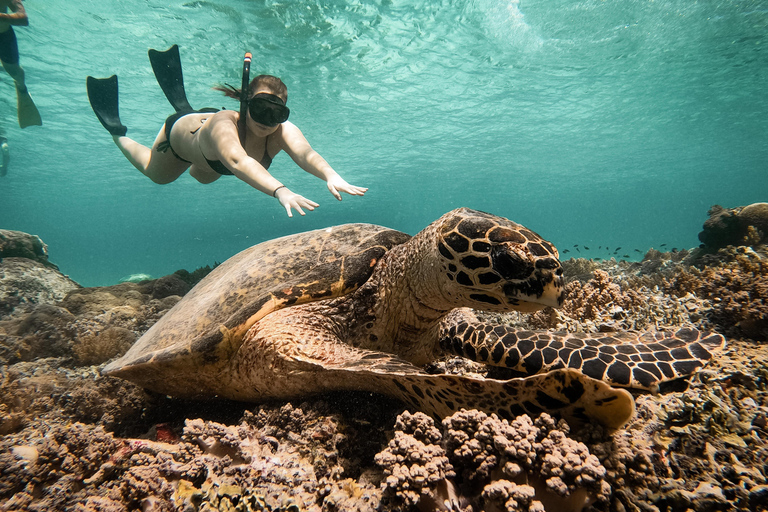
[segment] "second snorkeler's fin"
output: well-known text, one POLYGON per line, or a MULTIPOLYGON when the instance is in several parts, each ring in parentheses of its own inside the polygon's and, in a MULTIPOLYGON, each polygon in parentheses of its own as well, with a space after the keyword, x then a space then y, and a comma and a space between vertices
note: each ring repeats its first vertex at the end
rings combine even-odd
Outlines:
POLYGON ((4 176, 7 174, 10 157, 10 153, 9 148, 6 137, 0 135, 0 177, 4 176))
POLYGON ((41 116, 26 87, 22 89, 18 87, 16 88, 17 96, 17 115, 20 128, 25 128, 31 126, 38 126, 42 125, 42 121, 41 116))
POLYGON ((123 136, 127 133, 127 129, 121 122, 119 117, 118 94, 118 80, 116 75, 112 75, 111 77, 103 79, 98 79, 91 76, 87 76, 87 90, 90 103, 94 112, 101 123, 112 135, 119 136, 123 136))
POLYGON ((158 51, 151 48, 148 52, 150 61, 157 80, 166 97, 176 111, 177 112, 189 112, 194 110, 190 105, 187 99, 185 91, 179 51, 178 45, 175 44, 165 51, 158 51))

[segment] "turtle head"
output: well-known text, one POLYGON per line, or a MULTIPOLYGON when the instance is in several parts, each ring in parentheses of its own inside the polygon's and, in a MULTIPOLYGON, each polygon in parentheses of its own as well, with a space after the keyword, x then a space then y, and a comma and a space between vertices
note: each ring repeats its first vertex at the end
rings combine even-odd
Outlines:
POLYGON ((556 248, 538 235, 522 226, 504 218, 473 210, 462 208, 445 214, 435 225, 437 229, 436 244, 440 265, 436 265, 444 276, 443 294, 453 305, 491 311, 535 311, 547 306, 558 307, 562 305, 564 294, 563 271, 556 248))

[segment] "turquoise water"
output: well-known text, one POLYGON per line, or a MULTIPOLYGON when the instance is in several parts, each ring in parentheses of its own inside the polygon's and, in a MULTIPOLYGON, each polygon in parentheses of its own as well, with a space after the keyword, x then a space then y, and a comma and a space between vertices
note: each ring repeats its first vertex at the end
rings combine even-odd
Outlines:
POLYGON ((371 222, 414 233, 451 208, 467 206, 506 216, 531 228, 563 249, 587 245, 580 255, 605 257, 605 245, 636 258, 650 247, 692 248, 710 205, 735 206, 768 199, 768 1, 693 2, 689 0, 621 1, 526 0, 234 1, 25 0, 31 27, 16 29, 30 88, 44 119, 44 126, 20 130, 15 122, 15 102, 11 78, 0 72, 0 122, 11 144, 12 159, 8 175, 0 179, 0 227, 38 234, 49 245, 51 260, 82 285, 112 284, 125 275, 142 272, 158 276, 223 260, 254 243, 277 236, 347 222, 371 222), (315 147, 348 182, 371 188, 365 197, 335 201, 322 182, 304 173, 281 153, 270 171, 293 190, 322 204, 305 217, 287 218, 277 201, 230 177, 204 187, 187 175, 169 185, 157 186, 129 165, 91 112, 85 93, 85 75, 120 76, 121 115, 133 138, 149 145, 171 109, 154 80, 146 53, 148 48, 164 49, 179 43, 192 106, 237 107, 210 88, 221 81, 238 84, 243 52, 254 53, 253 71, 280 75, 288 86, 291 117, 315 147))

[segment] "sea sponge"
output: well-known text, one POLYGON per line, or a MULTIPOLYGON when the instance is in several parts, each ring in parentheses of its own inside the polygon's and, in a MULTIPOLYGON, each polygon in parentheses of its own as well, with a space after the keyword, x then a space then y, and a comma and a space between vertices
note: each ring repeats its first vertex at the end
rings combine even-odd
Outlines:
POLYGON ((383 467, 387 477, 382 486, 386 494, 408 505, 416 505, 423 509, 437 506, 454 509, 465 509, 467 504, 482 504, 482 510, 577 511, 598 500, 605 501, 610 497, 610 487, 605 480, 606 470, 584 444, 568 437, 569 428, 565 422, 556 423, 550 415, 544 414, 534 421, 525 414, 510 422, 480 411, 463 409, 442 421, 443 435, 434 427, 430 418, 420 413, 412 415, 406 412, 398 418, 395 435, 388 448, 376 456, 376 462, 383 467))

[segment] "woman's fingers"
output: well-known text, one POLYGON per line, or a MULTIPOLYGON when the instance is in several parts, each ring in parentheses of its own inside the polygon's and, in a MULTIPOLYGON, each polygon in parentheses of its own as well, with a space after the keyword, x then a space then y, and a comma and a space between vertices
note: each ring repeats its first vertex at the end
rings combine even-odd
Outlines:
POLYGON ((336 199, 340 201, 342 200, 342 198, 337 188, 333 184, 329 183, 328 186, 329 190, 336 199))
POLYGON ((363 187, 359 187, 348 184, 346 181, 339 177, 328 182, 329 191, 333 194, 336 199, 341 201, 342 199, 340 192, 344 192, 348 194, 362 196, 368 189, 363 187))
POLYGON ((296 210, 301 216, 305 216, 306 214, 304 210, 305 209, 312 211, 320 205, 313 201, 307 199, 297 194, 290 200, 290 205, 287 209, 289 210, 289 217, 291 217, 290 209, 292 208, 296 210))

